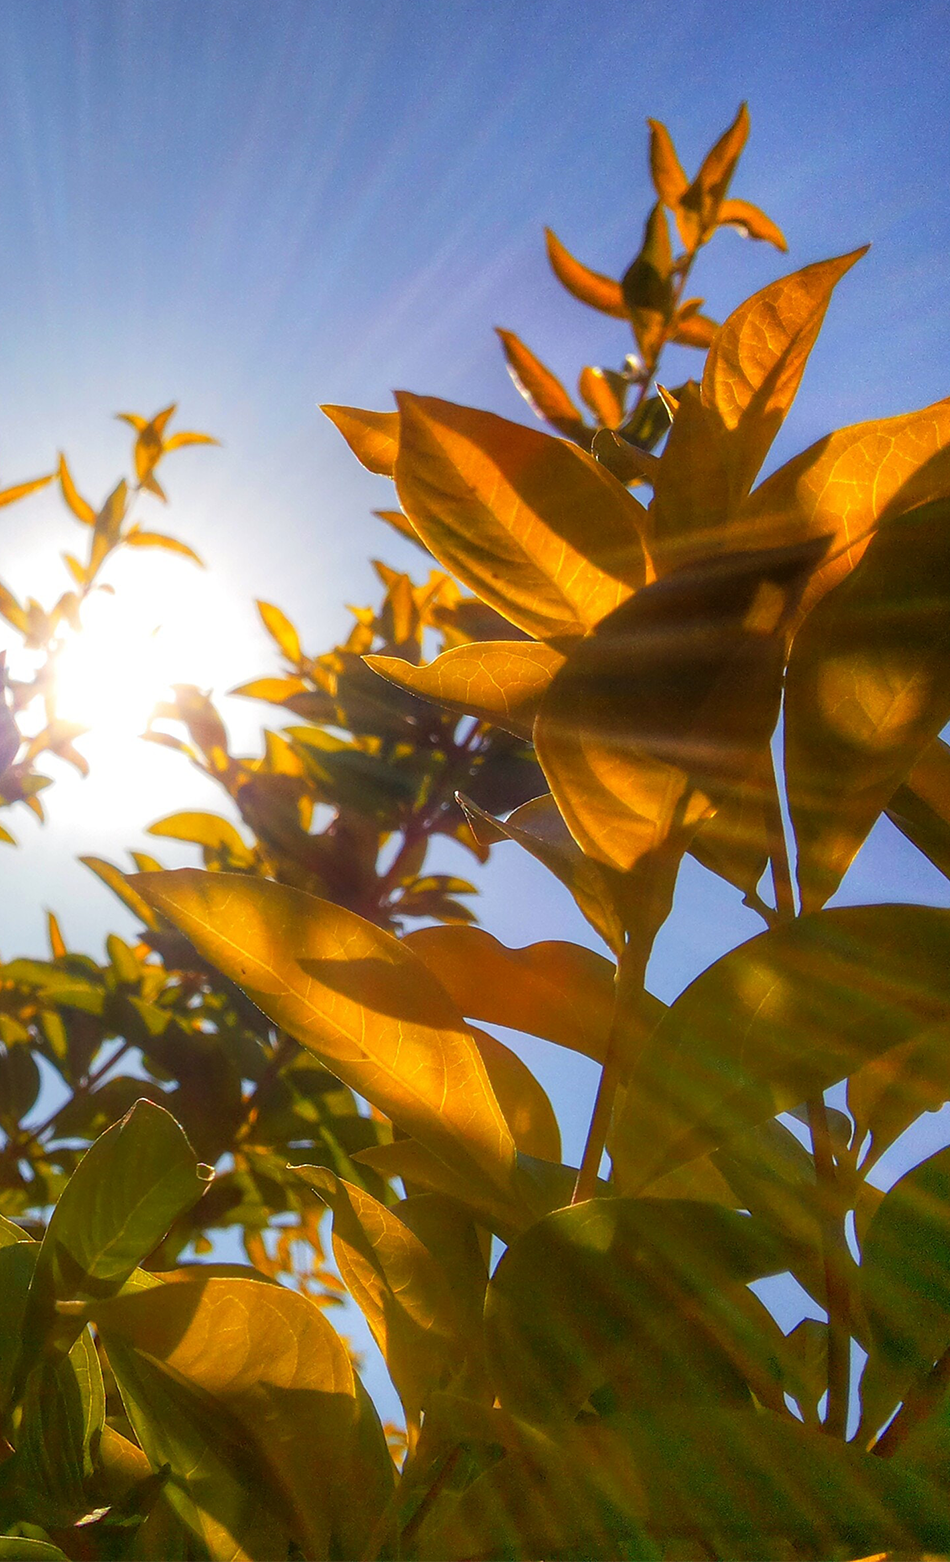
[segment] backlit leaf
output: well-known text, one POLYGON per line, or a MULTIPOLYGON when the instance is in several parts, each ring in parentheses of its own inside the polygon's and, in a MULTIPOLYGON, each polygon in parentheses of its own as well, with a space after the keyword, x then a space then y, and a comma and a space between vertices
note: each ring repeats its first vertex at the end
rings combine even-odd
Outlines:
POLYGON ((496 328, 514 384, 536 414, 556 427, 565 437, 585 443, 590 437, 582 416, 559 380, 525 345, 514 333, 496 328))
POLYGON ((734 226, 750 239, 770 242, 784 253, 788 248, 784 235, 774 222, 756 206, 743 200, 730 198, 723 201, 719 208, 718 221, 719 226, 734 226))
POLYGON ((852 1074, 848 1082, 848 1107, 856 1127, 856 1145, 860 1147, 869 1132, 872 1140, 860 1164, 863 1177, 901 1134, 925 1112, 935 1111, 950 1099, 950 1033, 946 1025, 939 1025, 880 1055, 852 1074))
POLYGON ((536 1035, 602 1062, 613 1011, 615 967, 607 960, 582 946, 561 942, 538 943, 522 949, 510 949, 481 928, 433 927, 414 931, 404 939, 448 991, 462 1014, 473 1020, 499 1025, 536 1035))
POLYGON ((557 278, 568 291, 580 301, 599 311, 621 319, 628 318, 620 283, 583 265, 570 254, 550 229, 546 229, 545 234, 549 261, 557 278))
POLYGON ((63 498, 70 509, 79 520, 88 525, 93 525, 96 517, 94 508, 81 496, 76 488, 64 455, 60 454, 58 472, 63 498))
POLYGON ((674 302, 674 291, 672 277, 672 256, 667 219, 662 202, 657 202, 647 220, 641 250, 624 275, 621 282, 623 298, 632 322, 640 351, 648 363, 653 363, 662 345, 674 302))
POLYGON ((363 1314, 382 1353, 410 1424, 417 1429, 428 1397, 435 1390, 446 1385, 461 1366, 465 1350, 460 1335, 460 1322, 446 1277, 421 1240, 395 1214, 364 1191, 320 1168, 303 1166, 295 1170, 330 1206, 333 1212, 333 1249, 341 1277, 363 1314))
POLYGON ((200 556, 192 549, 178 539, 160 533, 141 529, 136 523, 121 539, 125 544, 135 547, 157 547, 186 557, 201 567, 204 567, 200 556))
POLYGON ((888 817, 929 859, 945 876, 950 877, 950 748, 937 738, 921 755, 903 784, 895 792, 886 810, 888 817))
POLYGON ((429 398, 400 395, 401 441, 395 476, 402 506, 431 552, 488 603, 533 636, 578 634, 609 612, 645 581, 645 565, 638 529, 643 509, 610 474, 575 446, 490 414, 429 398))
POLYGON ((877 1350, 904 1381, 929 1369, 950 1343, 950 1151, 945 1149, 929 1157, 898 1180, 882 1200, 864 1239, 861 1272, 862 1292, 877 1350))
POLYGON ((528 738, 541 700, 552 678, 564 662, 564 655, 545 643, 528 641, 485 641, 451 648, 429 664, 418 666, 390 656, 365 656, 365 664, 402 688, 459 713, 472 715, 528 738))
POLYGON ((879 528, 856 569, 816 606, 796 636, 789 660, 785 701, 785 756, 788 803, 798 846, 798 878, 804 910, 816 910, 833 894, 871 828, 896 789, 950 717, 950 497, 922 507, 879 528))
POLYGON ((399 445, 400 418, 398 412, 376 412, 350 407, 326 404, 320 408, 336 426, 355 455, 369 471, 392 478, 399 445))
POLYGON ((84 856, 78 860, 104 882, 146 927, 153 931, 158 930, 159 922, 153 910, 148 904, 128 882, 126 874, 107 861, 96 857, 84 856))
POLYGON ((515 1149, 476 1048, 454 1004, 413 953, 392 936, 341 907, 274 883, 236 875, 180 870, 173 873, 134 876, 132 885, 184 933, 201 953, 238 984, 269 1017, 316 1053, 333 1073, 430 1148, 461 1176, 488 1182, 496 1195, 509 1185, 515 1149))
POLYGON ((187 811, 167 816, 148 827, 146 834, 196 843, 216 853, 220 853, 243 865, 252 866, 254 858, 236 828, 227 820, 217 815, 194 811, 187 811))
POLYGON ((600 423, 609 429, 617 427, 623 422, 625 394, 629 387, 627 382, 620 376, 595 367, 587 366, 581 372, 579 380, 579 392, 600 423))
POLYGON ((689 182, 677 156, 671 136, 665 125, 653 119, 647 119, 650 130, 650 143, 649 154, 651 174, 657 196, 671 209, 675 208, 688 188, 689 182))
POLYGON ((214 437, 198 431, 178 431, 163 442, 163 448, 165 453, 188 446, 197 445, 217 445, 221 442, 214 437))
POLYGON ((272 604, 258 600, 257 607, 265 627, 287 660, 294 665, 299 665, 302 659, 302 648, 297 630, 282 611, 272 604))
POLYGON ((20 499, 48 485, 57 474, 51 473, 36 479, 12 486, 0 492, 0 507, 16 502, 20 499))
POLYGON ((561 1146, 559 1126, 548 1096, 529 1068, 515 1052, 489 1033, 474 1027, 473 1034, 495 1094, 504 1114, 519 1153, 540 1160, 561 1163, 561 1146))
POLYGON ((856 1070, 861 1064, 946 1018, 950 1001, 950 912, 915 906, 871 906, 821 911, 760 935, 714 963, 670 1006, 646 1043, 629 1081, 623 1113, 615 1133, 624 1135, 629 1176, 638 1166, 642 1185, 663 1172, 726 1143, 750 1127, 798 1104, 856 1070))

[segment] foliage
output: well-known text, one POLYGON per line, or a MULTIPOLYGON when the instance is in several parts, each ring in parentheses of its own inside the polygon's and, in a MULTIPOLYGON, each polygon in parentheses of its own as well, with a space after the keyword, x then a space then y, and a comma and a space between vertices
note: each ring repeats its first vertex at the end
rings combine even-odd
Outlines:
MULTIPOLYGON (((619 281, 587 269, 549 234, 553 271, 582 302, 630 323, 637 349, 620 370, 584 368, 578 393, 593 421, 514 333, 500 332, 508 364, 527 398, 561 437, 429 397, 400 394, 396 411, 327 410, 364 465, 394 478, 400 508, 382 513, 436 564, 424 584, 377 564, 385 596, 331 652, 311 657, 279 608, 258 604, 285 666, 237 691, 296 718, 254 757, 236 756, 209 696, 181 685, 148 735, 180 750, 227 793, 228 815, 173 813, 151 833, 200 846, 204 868, 169 871, 139 853, 134 875, 88 858, 144 925, 136 945, 111 937, 106 965, 67 950, 52 918, 50 960, 12 960, 0 970, 0 1263, 1 1555, 112 1558, 602 1558, 919 1556, 950 1551, 946 1392, 950 1368, 950 1151, 938 1151, 883 1196, 868 1176, 910 1122, 950 1098, 950 912, 923 906, 827 906, 882 812, 944 873, 950 868, 948 620, 950 403, 834 433, 753 486, 796 391, 834 288, 861 252, 808 266, 762 289, 718 327, 684 291, 699 252, 722 226, 786 247, 770 218, 727 192, 749 128, 744 108, 689 181, 663 125, 649 122, 656 199, 639 252, 619 281), (452 836, 482 861, 497 841, 513 840, 551 869, 603 941, 607 955, 564 943, 509 949, 472 924, 469 883, 425 868, 438 836, 452 836), (647 962, 687 851, 741 894, 766 929, 710 967, 667 1008, 645 988, 647 962), (595 1058, 602 1076, 581 1167, 563 1166, 555 1113, 527 1065, 475 1022, 506 1025, 595 1058), (321 1249, 320 1217, 331 1210, 334 1265, 381 1347, 406 1415, 401 1470, 328 1311, 341 1286, 321 1249), (783 1335, 753 1286, 790 1273, 823 1315, 783 1335), (655 376, 668 342, 708 349, 701 381, 666 391, 655 376), (197 1263, 226 1225, 241 1230, 248 1264, 197 1263), (40 1062, 57 1072, 64 1104, 39 1124, 40 1062), (846 1079, 847 1113, 827 1104, 826 1090, 846 1079)), ((91 534, 87 564, 69 563, 76 587, 49 613, 3 594, 0 612, 43 660, 5 712, 3 800, 36 803, 38 754, 75 755, 54 711, 57 640, 119 545, 183 546, 126 524, 126 484, 96 514, 59 463, 64 499, 91 534), (47 725, 21 749, 15 716, 43 699, 47 725)), ((194 434, 165 437, 171 410, 133 424, 135 484, 159 495, 156 465, 194 434)))

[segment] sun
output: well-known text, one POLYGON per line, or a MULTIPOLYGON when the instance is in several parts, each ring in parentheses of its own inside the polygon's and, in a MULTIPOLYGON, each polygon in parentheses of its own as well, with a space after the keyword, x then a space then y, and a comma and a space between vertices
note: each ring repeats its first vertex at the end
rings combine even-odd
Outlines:
POLYGON ((59 656, 56 673, 56 703, 59 716, 109 738, 132 736, 144 730, 154 705, 171 679, 167 673, 167 632, 142 607, 101 591, 88 598, 81 609, 82 627, 78 632, 69 632, 59 656))

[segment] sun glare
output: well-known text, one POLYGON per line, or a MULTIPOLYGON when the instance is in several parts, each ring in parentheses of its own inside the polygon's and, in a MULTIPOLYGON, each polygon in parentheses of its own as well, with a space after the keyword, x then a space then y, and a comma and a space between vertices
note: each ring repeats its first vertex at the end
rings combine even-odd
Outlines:
POLYGON ((171 680, 166 672, 168 632, 138 606, 101 592, 83 604, 81 631, 69 634, 57 667, 57 710, 62 719, 79 723, 106 737, 131 736, 144 730, 153 706, 171 680))

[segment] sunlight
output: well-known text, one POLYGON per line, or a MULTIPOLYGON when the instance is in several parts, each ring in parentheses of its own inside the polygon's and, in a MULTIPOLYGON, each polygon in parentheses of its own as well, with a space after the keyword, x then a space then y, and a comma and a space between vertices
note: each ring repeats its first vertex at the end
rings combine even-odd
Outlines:
POLYGON ((111 737, 135 735, 144 729, 153 706, 170 680, 167 671, 170 635, 167 628, 136 604, 101 592, 89 598, 82 608, 83 627, 79 633, 70 632, 59 660, 56 679, 58 714, 67 721, 80 723, 100 735, 111 737))

